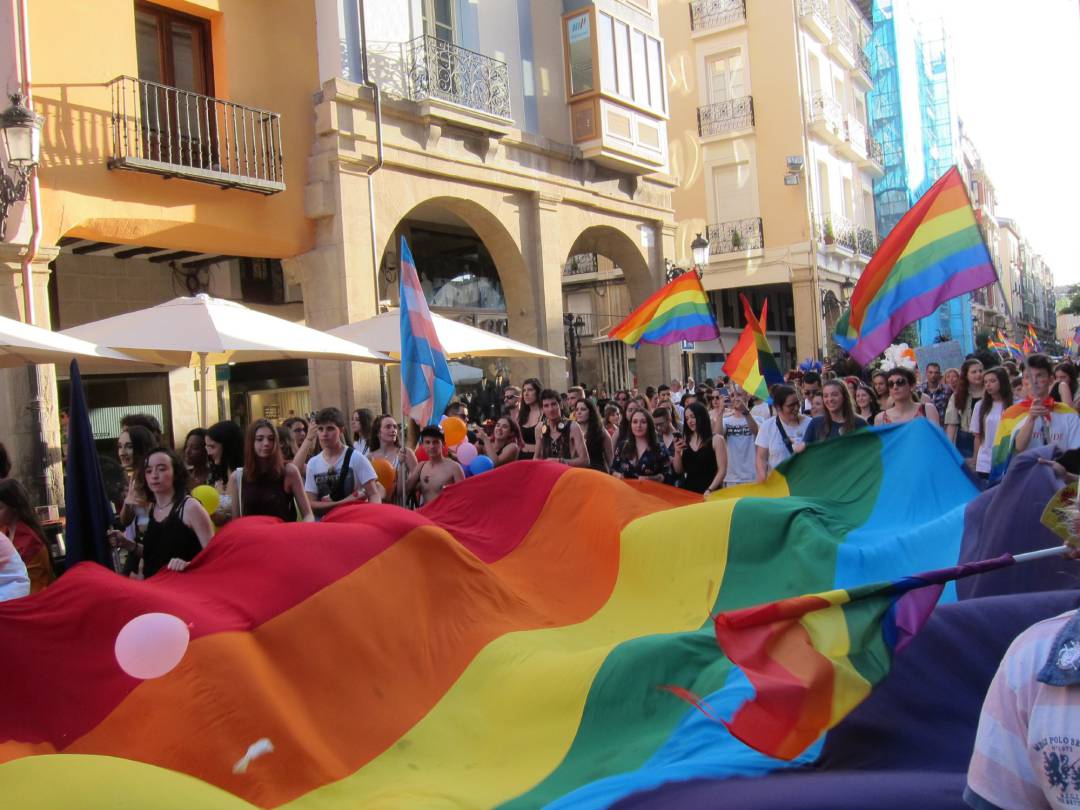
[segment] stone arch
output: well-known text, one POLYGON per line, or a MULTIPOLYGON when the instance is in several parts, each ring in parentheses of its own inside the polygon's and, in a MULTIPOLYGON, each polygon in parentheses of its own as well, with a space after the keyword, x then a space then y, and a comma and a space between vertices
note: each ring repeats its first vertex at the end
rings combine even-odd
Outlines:
MULTIPOLYGON (((629 291, 630 307, 622 315, 628 314, 631 309, 640 305, 660 287, 662 276, 663 251, 657 222, 653 224, 653 247, 643 247, 639 222, 627 222, 622 228, 607 224, 588 224, 573 241, 565 258, 581 254, 598 254, 606 257, 621 269, 629 291)), ((669 372, 667 353, 660 346, 642 346, 637 349, 637 375, 642 384, 657 384, 666 380, 669 372)))

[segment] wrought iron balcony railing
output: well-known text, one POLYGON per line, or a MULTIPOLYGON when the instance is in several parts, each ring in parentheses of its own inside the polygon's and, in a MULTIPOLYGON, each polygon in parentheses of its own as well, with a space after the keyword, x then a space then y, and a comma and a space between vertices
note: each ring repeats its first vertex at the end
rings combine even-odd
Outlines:
POLYGON ((699 31, 745 21, 746 17, 746 0, 693 0, 690 4, 691 26, 692 31, 699 31))
POLYGON ((818 91, 810 98, 810 123, 824 122, 834 132, 839 135, 842 131, 843 114, 840 103, 825 91, 818 91))
POLYGON ((878 243, 874 232, 871 228, 859 227, 856 234, 857 250, 860 254, 866 257, 872 256, 878 247, 878 243))
POLYGON ((762 218, 756 217, 715 224, 707 226, 706 237, 710 245, 710 254, 721 254, 760 249, 764 248, 762 218))
POLYGON ((826 214, 819 219, 818 226, 818 236, 827 247, 835 245, 854 253, 857 248, 857 229, 850 221, 845 218, 829 214, 826 214))
POLYGON ((868 81, 871 79, 871 64, 869 56, 865 49, 868 47, 869 42, 863 42, 856 50, 856 59, 858 70, 865 76, 868 81))
POLYGON ((832 17, 830 13, 828 0, 800 0, 799 12, 801 16, 814 16, 818 18, 821 25, 827 30, 831 30, 832 26, 832 17))
POLYGON ((422 35, 406 45, 409 96, 413 101, 438 100, 507 120, 511 118, 508 69, 505 62, 474 52, 433 36, 422 35))
POLYGON ((850 53, 854 54, 855 48, 855 35, 845 22, 839 16, 834 16, 832 20, 832 25, 833 41, 846 48, 850 53))
POLYGON ((108 162, 110 168, 143 171, 269 194, 282 191, 285 187, 280 114, 128 76, 122 76, 110 82, 112 105, 112 154, 108 162))
POLYGON ((599 269, 596 254, 591 253, 587 254, 576 254, 571 256, 564 267, 563 276, 569 276, 592 274, 597 273, 599 269))
POLYGON ((881 143, 870 135, 867 135, 866 144, 866 149, 869 159, 880 166, 884 167, 883 154, 883 148, 881 143))
POLYGON ((754 113, 753 100, 751 96, 745 96, 704 106, 698 108, 697 113, 699 135, 705 137, 754 127, 754 113))

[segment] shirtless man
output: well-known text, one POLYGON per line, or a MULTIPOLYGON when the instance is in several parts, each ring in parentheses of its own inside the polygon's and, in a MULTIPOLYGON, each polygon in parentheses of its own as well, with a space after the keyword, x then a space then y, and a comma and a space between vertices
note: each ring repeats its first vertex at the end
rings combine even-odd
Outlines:
POLYGON ((408 477, 406 487, 410 492, 419 485, 421 504, 426 505, 435 500, 447 485, 464 480, 464 472, 457 462, 445 457, 443 452, 444 434, 439 426, 429 425, 421 430, 420 435, 423 448, 429 458, 419 464, 408 477))

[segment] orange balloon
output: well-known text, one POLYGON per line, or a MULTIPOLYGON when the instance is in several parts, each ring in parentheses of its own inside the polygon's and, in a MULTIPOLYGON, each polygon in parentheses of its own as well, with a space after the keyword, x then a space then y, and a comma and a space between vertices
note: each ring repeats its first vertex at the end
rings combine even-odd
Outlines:
POLYGON ((448 447, 455 447, 464 441, 467 436, 467 430, 466 425, 463 420, 457 417, 447 417, 442 423, 442 427, 445 437, 445 445, 448 447))
POLYGON ((373 461, 372 465, 377 476, 379 482, 387 493, 393 492, 396 476, 393 466, 385 459, 380 458, 373 461))

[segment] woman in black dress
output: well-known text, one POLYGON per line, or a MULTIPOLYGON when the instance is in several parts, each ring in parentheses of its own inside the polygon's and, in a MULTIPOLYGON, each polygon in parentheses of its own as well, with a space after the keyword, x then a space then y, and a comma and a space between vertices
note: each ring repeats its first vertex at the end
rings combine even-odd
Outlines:
POLYGON ((585 436, 585 442, 589 457, 589 467, 598 471, 605 473, 609 472, 613 456, 613 442, 611 436, 603 426, 597 407, 588 399, 580 399, 574 406, 573 415, 585 436))
POLYGON ((676 440, 673 464, 676 473, 683 476, 682 487, 706 495, 721 488, 727 471, 727 458, 726 443, 722 435, 713 433, 708 411, 702 404, 695 402, 685 408, 683 435, 676 440))
POLYGON ((247 433, 244 450, 244 467, 235 471, 230 478, 228 490, 233 518, 257 515, 276 517, 286 522, 296 521, 298 516, 305 522, 312 522, 314 518, 299 472, 294 464, 285 462, 279 442, 277 431, 269 420, 259 419, 252 424, 247 433))
POLYGON ((541 402, 540 398, 543 387, 539 380, 535 378, 529 378, 522 384, 522 396, 518 414, 518 421, 524 443, 519 454, 519 460, 528 460, 534 458, 537 448, 537 429, 542 417, 541 402))

